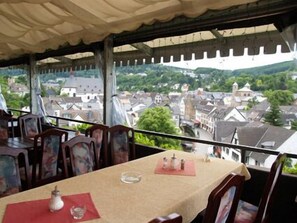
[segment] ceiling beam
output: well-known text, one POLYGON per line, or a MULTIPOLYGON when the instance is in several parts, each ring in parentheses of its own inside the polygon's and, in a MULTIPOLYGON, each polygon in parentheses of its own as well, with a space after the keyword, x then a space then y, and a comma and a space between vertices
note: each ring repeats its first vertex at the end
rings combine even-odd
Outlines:
POLYGON ((151 48, 147 45, 143 43, 135 43, 131 44, 132 46, 144 53, 148 56, 153 56, 153 49, 151 48))
POLYGON ((57 57, 52 57, 55 59, 63 63, 70 64, 72 64, 72 59, 68 58, 64 56, 55 56, 57 57))

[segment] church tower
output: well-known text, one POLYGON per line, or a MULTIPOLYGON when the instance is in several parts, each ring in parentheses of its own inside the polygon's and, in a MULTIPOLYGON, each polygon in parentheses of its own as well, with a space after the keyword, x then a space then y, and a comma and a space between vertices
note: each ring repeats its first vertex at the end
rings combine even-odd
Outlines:
POLYGON ((235 96, 237 91, 238 91, 238 84, 235 82, 232 86, 232 96, 234 97, 235 96))

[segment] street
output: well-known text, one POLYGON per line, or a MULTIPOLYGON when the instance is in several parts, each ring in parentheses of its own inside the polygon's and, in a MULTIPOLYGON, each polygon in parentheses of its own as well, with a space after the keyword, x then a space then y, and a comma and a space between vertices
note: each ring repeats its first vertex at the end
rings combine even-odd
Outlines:
MULTIPOLYGON (((200 143, 193 143, 195 144, 194 153, 199 154, 211 153, 214 151, 212 150, 213 146, 212 145, 200 143)), ((198 130, 200 135, 200 139, 204 140, 213 141, 213 137, 210 133, 203 129, 199 128, 198 130)))

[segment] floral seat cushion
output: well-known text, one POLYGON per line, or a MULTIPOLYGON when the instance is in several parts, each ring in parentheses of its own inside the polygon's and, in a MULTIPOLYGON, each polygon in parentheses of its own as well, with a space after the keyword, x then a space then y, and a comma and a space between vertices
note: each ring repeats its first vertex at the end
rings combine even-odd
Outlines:
POLYGON ((5 155, 1 155, 0 158, 0 197, 1 197, 16 193, 20 191, 21 185, 20 177, 17 163, 15 159, 11 156, 5 155))
POLYGON ((86 143, 78 143, 73 147, 72 151, 73 155, 73 164, 75 168, 76 175, 79 175, 93 171, 94 167, 94 163, 92 157, 92 155, 88 146, 86 143))
POLYGON ((240 200, 238 205, 237 212, 235 218, 235 223, 253 223, 256 217, 258 209, 258 207, 247 202, 240 200))

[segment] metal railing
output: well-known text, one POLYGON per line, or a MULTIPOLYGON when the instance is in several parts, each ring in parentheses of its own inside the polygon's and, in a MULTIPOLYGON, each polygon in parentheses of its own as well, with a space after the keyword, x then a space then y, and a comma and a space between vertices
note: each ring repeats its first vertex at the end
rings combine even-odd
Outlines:
MULTIPOLYGON (((279 151, 261 148, 243 145, 239 145, 228 143, 216 141, 205 140, 192 137, 182 136, 178 135, 174 135, 163 133, 144 130, 136 129, 133 130, 137 133, 140 133, 148 135, 158 136, 161 137, 174 139, 184 141, 188 141, 190 142, 206 144, 218 147, 232 148, 235 149, 240 150, 241 156, 241 161, 242 163, 246 163, 246 155, 247 151, 255 152, 265 154, 274 155, 278 155, 279 151)), ((76 120, 68 118, 53 116, 49 116, 46 117, 54 121, 54 123, 50 123, 56 127, 61 128, 60 124, 62 120, 65 121, 72 122, 76 122, 82 124, 87 124, 92 125, 96 123, 91 122, 76 120)), ((11 111, 17 112, 21 115, 29 112, 13 109, 8 109, 11 111)), ((297 159, 297 154, 287 153, 287 157, 297 159)), ((66 129, 70 131, 72 130, 70 129, 66 129)))

